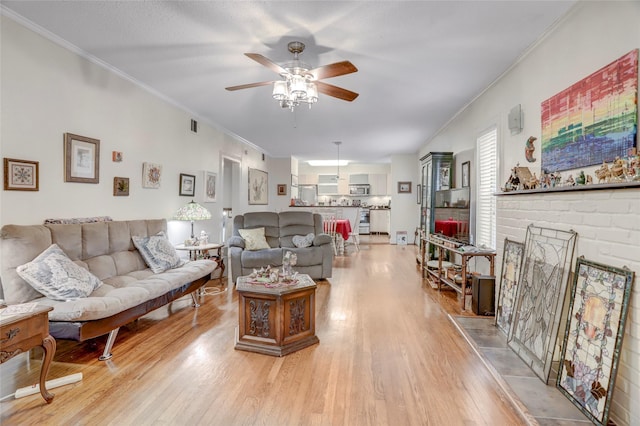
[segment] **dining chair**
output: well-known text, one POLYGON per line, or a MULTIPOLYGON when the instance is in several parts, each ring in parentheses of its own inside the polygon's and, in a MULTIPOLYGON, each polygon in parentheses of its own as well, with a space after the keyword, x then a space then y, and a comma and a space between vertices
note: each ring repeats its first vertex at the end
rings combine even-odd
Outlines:
MULTIPOLYGON (((355 223, 351 224, 351 231, 348 238, 345 242, 345 244, 353 244, 358 252, 359 252, 359 223, 355 223)), ((360 208, 357 208, 355 218, 356 216, 356 221, 358 221, 360 217, 360 208)))
POLYGON ((334 251, 334 255, 338 255, 337 244, 337 234, 336 230, 337 226, 336 217, 332 216, 325 219, 324 227, 325 231, 331 238, 332 244, 334 251))

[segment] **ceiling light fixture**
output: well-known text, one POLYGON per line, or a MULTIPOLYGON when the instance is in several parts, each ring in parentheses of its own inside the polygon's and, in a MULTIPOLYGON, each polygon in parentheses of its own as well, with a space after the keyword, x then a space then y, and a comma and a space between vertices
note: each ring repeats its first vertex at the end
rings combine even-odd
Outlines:
POLYGON ((281 108, 288 108, 292 111, 302 103, 308 104, 309 108, 318 101, 318 92, 316 84, 312 81, 313 76, 309 71, 310 67, 299 60, 299 54, 304 50, 305 46, 303 43, 295 41, 288 44, 288 50, 295 55, 293 62, 286 64, 283 68, 288 72, 280 74, 283 80, 274 82, 272 95, 280 104, 281 108))
POLYGON ((311 166, 323 166, 327 167, 334 166, 346 166, 349 164, 349 160, 339 160, 341 161, 334 160, 310 160, 306 162, 311 166))
POLYGON ((340 145, 343 143, 340 141, 335 141, 333 142, 337 147, 337 173, 336 178, 339 179, 340 177, 340 145))

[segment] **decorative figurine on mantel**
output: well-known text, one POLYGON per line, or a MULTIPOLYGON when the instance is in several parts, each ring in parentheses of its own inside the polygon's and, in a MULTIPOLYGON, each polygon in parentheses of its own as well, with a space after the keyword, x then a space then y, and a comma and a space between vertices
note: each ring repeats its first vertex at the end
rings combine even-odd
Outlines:
POLYGON ((535 147, 534 143, 537 139, 536 137, 532 136, 530 136, 527 140, 525 144, 525 157, 527 161, 531 163, 536 161, 536 158, 533 157, 533 152, 535 151, 535 147))
POLYGON ((611 177, 611 172, 608 167, 605 161, 603 161, 602 165, 599 169, 595 170, 595 174, 598 179, 598 183, 602 183, 604 181, 605 183, 609 182, 609 181, 611 177))
POLYGON ((620 182, 624 180, 625 176, 625 165, 624 161, 620 157, 616 157, 610 169, 611 173, 611 180, 615 182, 620 182))
POLYGON ((584 171, 581 171, 579 175, 577 176, 575 181, 576 185, 584 185, 586 182, 586 177, 584 171))

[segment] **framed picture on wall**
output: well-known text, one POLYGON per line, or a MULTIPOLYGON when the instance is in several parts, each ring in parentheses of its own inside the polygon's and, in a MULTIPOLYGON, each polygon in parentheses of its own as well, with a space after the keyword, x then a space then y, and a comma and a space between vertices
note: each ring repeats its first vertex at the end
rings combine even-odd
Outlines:
POLYGON ((411 182, 398 182, 398 193, 411 193, 411 182))
POLYGON ((469 161, 462 163, 462 178, 461 183, 462 181, 462 187, 469 187, 470 185, 470 161, 469 161))
POLYGON ((4 158, 4 190, 39 191, 39 162, 33 161, 21 160, 8 158, 4 158))
POLYGON ((195 196, 195 176, 186 174, 180 174, 179 193, 180 196, 195 196))
POLYGON ((144 162, 143 165, 143 175, 142 184, 143 188, 152 188, 156 189, 160 187, 162 172, 162 165, 154 163, 144 162))
POLYGON ((216 194, 217 174, 209 171, 204 171, 204 186, 203 184, 204 191, 204 196, 203 198, 204 202, 216 202, 216 194))
POLYGON ((100 144, 99 140, 73 134, 65 132, 64 139, 65 177, 65 182, 90 183, 99 183, 99 166, 100 144))
POLYGON ((113 196, 129 196, 129 178, 121 177, 114 177, 113 190, 113 196))
POLYGON ((261 170, 249 168, 248 171, 248 204, 253 205, 264 205, 268 204, 268 173, 261 170))
POLYGON ((285 184, 278 184, 277 187, 277 195, 282 196, 286 196, 287 194, 287 185, 285 184))

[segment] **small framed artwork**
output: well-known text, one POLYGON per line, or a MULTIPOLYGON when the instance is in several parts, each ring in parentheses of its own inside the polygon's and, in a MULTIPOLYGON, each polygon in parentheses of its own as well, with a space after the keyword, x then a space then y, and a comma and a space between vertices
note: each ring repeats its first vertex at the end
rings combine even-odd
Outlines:
POLYGON ((248 205, 264 205, 268 204, 268 173, 261 170, 249 168, 248 171, 248 205))
POLYGON ((216 192, 217 174, 213 172, 205 171, 204 174, 204 186, 203 184, 204 192, 204 202, 216 202, 216 192))
POLYGON ((129 178, 121 177, 114 177, 113 188, 113 196, 129 196, 129 178))
POLYGON ((143 185, 143 188, 151 188, 156 189, 160 187, 161 178, 162 170, 162 165, 154 163, 144 162, 143 165, 143 177, 142 181, 143 185))
POLYGON ((179 196, 195 196, 195 176, 186 174, 180 174, 179 189, 179 196))
POLYGON ((298 176, 292 174, 291 177, 291 186, 293 187, 297 187, 298 185, 298 176))
POLYGON ((65 177, 65 182, 92 183, 99 184, 99 167, 100 141, 98 140, 65 132, 64 139, 65 177))
POLYGON ((413 192, 411 190, 412 183, 410 182, 398 182, 398 193, 409 193, 413 192))
POLYGON ((112 151, 112 161, 115 162, 122 162, 123 160, 123 153, 118 151, 112 151))
POLYGON ((285 184, 278 184, 277 187, 277 195, 282 196, 286 196, 287 194, 287 185, 285 184))
POLYGON ((422 200, 422 188, 421 184, 418 184, 417 187, 417 204, 421 204, 422 200))
POLYGON ((462 187, 469 187, 470 185, 470 161, 465 161, 467 162, 462 163, 462 187))
POLYGON ((21 160, 8 158, 4 158, 4 190, 39 191, 39 163, 34 161, 21 160))

